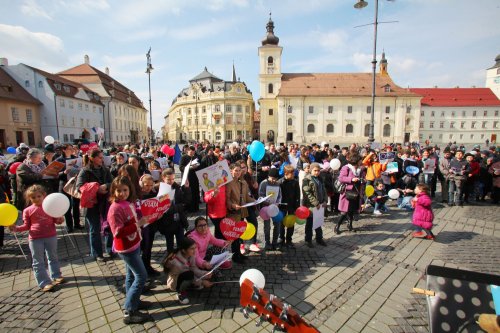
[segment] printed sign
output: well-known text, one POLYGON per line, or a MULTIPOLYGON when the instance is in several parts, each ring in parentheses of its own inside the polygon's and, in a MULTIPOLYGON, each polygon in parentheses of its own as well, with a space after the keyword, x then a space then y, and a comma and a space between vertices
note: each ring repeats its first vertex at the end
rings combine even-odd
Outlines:
POLYGON ((207 192, 230 182, 233 180, 227 161, 228 160, 224 160, 216 163, 206 168, 196 171, 196 174, 203 191, 207 192))
POLYGON ((243 221, 236 222, 233 220, 229 218, 224 218, 220 223, 221 232, 226 240, 235 240, 239 238, 245 231, 247 226, 247 222, 243 221))
POLYGON ((82 144, 80 145, 80 149, 85 155, 89 150, 98 148, 98 144, 94 142, 87 144, 82 144))
POLYGON ((398 171, 398 163, 396 162, 391 162, 387 164, 386 172, 390 174, 393 173, 397 173, 398 171))
POLYGON ((170 208, 171 204, 170 196, 171 195, 167 194, 160 197, 152 198, 141 201, 141 211, 142 215, 148 219, 148 224, 152 223, 156 221, 163 216, 164 213, 170 208))
POLYGON ((43 175, 49 176, 52 177, 57 177, 62 170, 63 170, 66 165, 67 164, 56 161, 54 161, 48 165, 41 173, 43 175))
POLYGON ((426 174, 433 174, 435 170, 435 164, 436 160, 432 158, 430 158, 426 160, 425 159, 424 164, 423 173, 426 174))
POLYGON ((395 159, 395 152, 382 152, 384 153, 379 153, 379 159, 380 163, 391 162, 395 159))
POLYGON ((164 157, 159 157, 161 158, 157 158, 156 160, 160 165, 160 167, 162 170, 169 167, 168 163, 168 159, 164 157))
POLYGON ((66 163, 66 169, 74 168, 78 168, 78 169, 82 167, 82 159, 83 158, 79 157, 74 159, 69 159, 65 161, 66 163))
POLYGON ((268 202, 272 204, 277 203, 279 191, 280 191, 280 187, 278 186, 273 186, 267 185, 266 190, 266 198, 267 196, 269 197, 268 202))

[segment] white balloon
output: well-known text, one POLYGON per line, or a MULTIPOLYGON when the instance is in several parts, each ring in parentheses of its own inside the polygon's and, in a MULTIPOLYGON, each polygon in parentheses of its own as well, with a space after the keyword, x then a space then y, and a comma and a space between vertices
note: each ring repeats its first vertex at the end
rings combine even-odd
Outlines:
POLYGON ((251 281, 254 285, 261 289, 265 288, 265 278, 262 272, 256 269, 251 269, 244 271, 240 277, 239 282, 240 286, 242 285, 245 279, 247 279, 251 281))
POLYGON ((339 159, 332 159, 330 162, 330 168, 335 171, 336 170, 340 169, 341 165, 341 163, 339 159))
POLYGON ((48 144, 52 144, 56 141, 55 140, 52 136, 46 136, 44 139, 44 141, 48 144))
POLYGON ((267 207, 267 213, 271 218, 276 217, 279 213, 279 209, 277 205, 273 204, 271 204, 271 205, 267 207))
POLYGON ((64 194, 60 193, 52 193, 46 197, 43 201, 42 206, 43 209, 46 214, 52 217, 57 218, 64 216, 70 207, 70 203, 68 198, 64 194))
POLYGON ((388 196, 392 199, 395 200, 399 198, 400 194, 398 190, 396 189, 392 189, 388 192, 388 196))

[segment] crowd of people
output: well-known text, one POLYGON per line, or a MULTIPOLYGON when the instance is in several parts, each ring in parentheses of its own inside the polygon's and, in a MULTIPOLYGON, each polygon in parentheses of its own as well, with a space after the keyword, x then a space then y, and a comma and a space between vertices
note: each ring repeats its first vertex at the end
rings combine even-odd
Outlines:
MULTIPOLYGON (((294 248, 293 235, 295 226, 261 213, 263 207, 278 205, 280 217, 294 214, 299 209, 312 210, 323 207, 326 214, 333 216, 337 236, 346 231, 354 232, 357 215, 363 212, 379 216, 391 213, 385 202, 395 198, 399 209, 413 211, 414 236, 433 240, 436 236, 432 233, 433 217, 431 205, 436 198, 449 206, 460 206, 488 200, 497 205, 500 198, 500 150, 494 146, 481 150, 478 145, 467 151, 463 146, 449 144, 445 147, 395 144, 332 146, 326 143, 307 145, 292 144, 288 146, 269 143, 262 159, 255 162, 249 151, 249 143, 216 146, 206 141, 183 147, 177 174, 187 172, 187 179, 182 185, 177 182, 173 156, 164 155, 159 147, 131 145, 82 152, 79 146, 68 144, 48 144, 42 150, 21 144, 12 157, 0 153, 0 202, 10 202, 22 211, 23 225, 9 226, 11 232, 29 231, 29 244, 35 278, 42 291, 49 291, 65 281, 58 264, 56 225, 64 224, 69 234, 86 228, 81 223, 80 212, 84 213, 89 240, 90 256, 100 263, 118 256, 126 263, 124 323, 144 323, 149 317, 141 311, 148 306, 139 299, 149 281, 162 274, 151 265, 153 242, 158 232, 164 237, 166 246, 165 260, 161 263, 165 269, 167 287, 176 292, 179 303, 189 304, 187 288, 210 288, 213 275, 224 269, 231 269, 233 263, 245 265, 247 252, 286 251, 294 248), (140 202, 157 196, 161 182, 168 184, 172 190, 170 208, 153 224, 141 213, 140 202), (203 193, 195 172, 226 160, 233 180, 203 193), (249 240, 226 240, 220 227, 224 218, 251 223, 257 231, 249 240), (52 218, 41 209, 44 198, 53 192, 64 192, 71 204, 64 217, 52 218), (82 167, 76 164, 62 168, 58 175, 50 175, 43 172, 53 161, 64 163, 82 156, 82 167), (210 257, 229 250, 233 257, 214 271, 210 257), (258 205, 246 206, 272 191, 273 196, 258 205), (190 230, 188 213, 200 215, 190 230), (264 240, 260 244, 257 235, 260 224, 263 228, 264 240), (206 202, 206 212, 200 212, 200 202, 206 202), (105 156, 111 156, 111 165, 105 165, 105 156), (158 158, 166 158, 167 163, 160 164, 158 158), (438 181, 442 192, 436 195, 438 181), (49 273, 45 267, 45 254, 47 258, 49 273)), ((312 212, 305 221, 305 244, 312 249, 316 245, 327 246, 321 226, 314 228, 312 212)), ((0 227, 0 241, 3 246, 4 229, 0 227)))

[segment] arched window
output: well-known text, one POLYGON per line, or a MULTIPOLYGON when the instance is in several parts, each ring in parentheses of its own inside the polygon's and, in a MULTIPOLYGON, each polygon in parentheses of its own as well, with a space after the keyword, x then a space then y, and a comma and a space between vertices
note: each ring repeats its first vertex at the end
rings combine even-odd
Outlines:
POLYGON ((334 128, 333 124, 328 124, 326 128, 326 132, 328 133, 332 133, 334 132, 334 128))
POLYGON ((366 124, 364 130, 364 135, 365 137, 369 137, 370 129, 370 124, 366 124))
POLYGON ((389 124, 385 124, 387 125, 384 125, 383 130, 383 136, 386 137, 390 137, 391 133, 391 126, 389 124))
POLYGON ((287 126, 292 126, 293 122, 292 123, 292 118, 288 118, 287 124, 289 125, 287 126))
POLYGON ((315 132, 315 128, 313 124, 309 124, 307 127, 307 133, 313 133, 315 132))
POLYGON ((269 56, 267 60, 268 65, 272 65, 274 62, 274 60, 272 56, 269 56))
POLYGON ((221 133, 220 132, 216 132, 215 137, 216 141, 220 141, 221 139, 221 133))
POLYGON ((268 86, 268 93, 272 94, 273 92, 273 85, 271 82, 268 86))
POLYGON ((353 132, 353 126, 352 124, 348 124, 346 127, 346 134, 352 134, 353 132))

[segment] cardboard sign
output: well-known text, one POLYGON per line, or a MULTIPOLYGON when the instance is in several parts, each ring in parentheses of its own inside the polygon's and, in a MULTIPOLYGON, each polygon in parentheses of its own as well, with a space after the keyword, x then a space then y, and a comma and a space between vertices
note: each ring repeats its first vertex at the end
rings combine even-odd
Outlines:
POLYGON ((156 160, 160 165, 160 167, 162 170, 169 167, 168 163, 168 159, 164 157, 159 157, 161 158, 157 158, 156 160))
POLYGON ((248 224, 244 221, 235 222, 235 221, 229 218, 224 218, 220 223, 221 232, 226 240, 235 240, 239 238, 245 231, 248 224))
POLYGON ((63 163, 57 161, 53 161, 43 170, 42 170, 41 174, 44 175, 52 177, 57 177, 62 170, 63 170, 66 165, 67 164, 63 163))
POLYGON ((80 149, 85 155, 89 150, 98 148, 98 144, 94 142, 87 144, 82 144, 80 145, 80 149))
POLYGON ((152 198, 141 201, 141 211, 144 217, 148 218, 148 224, 152 223, 156 221, 163 216, 164 213, 170 208, 171 204, 170 196, 168 194, 160 197, 152 198))
POLYGON ((72 159, 70 159, 66 160, 66 169, 74 168, 78 168, 78 169, 82 167, 82 158, 80 157, 72 159))
POLYGON ((380 163, 391 162, 394 160, 396 155, 395 152, 382 152, 384 153, 379 153, 379 159, 380 163))
POLYGON ((203 190, 206 192, 214 189, 232 181, 233 180, 228 164, 227 160, 223 160, 216 163, 206 168, 196 171, 196 175, 203 190))

